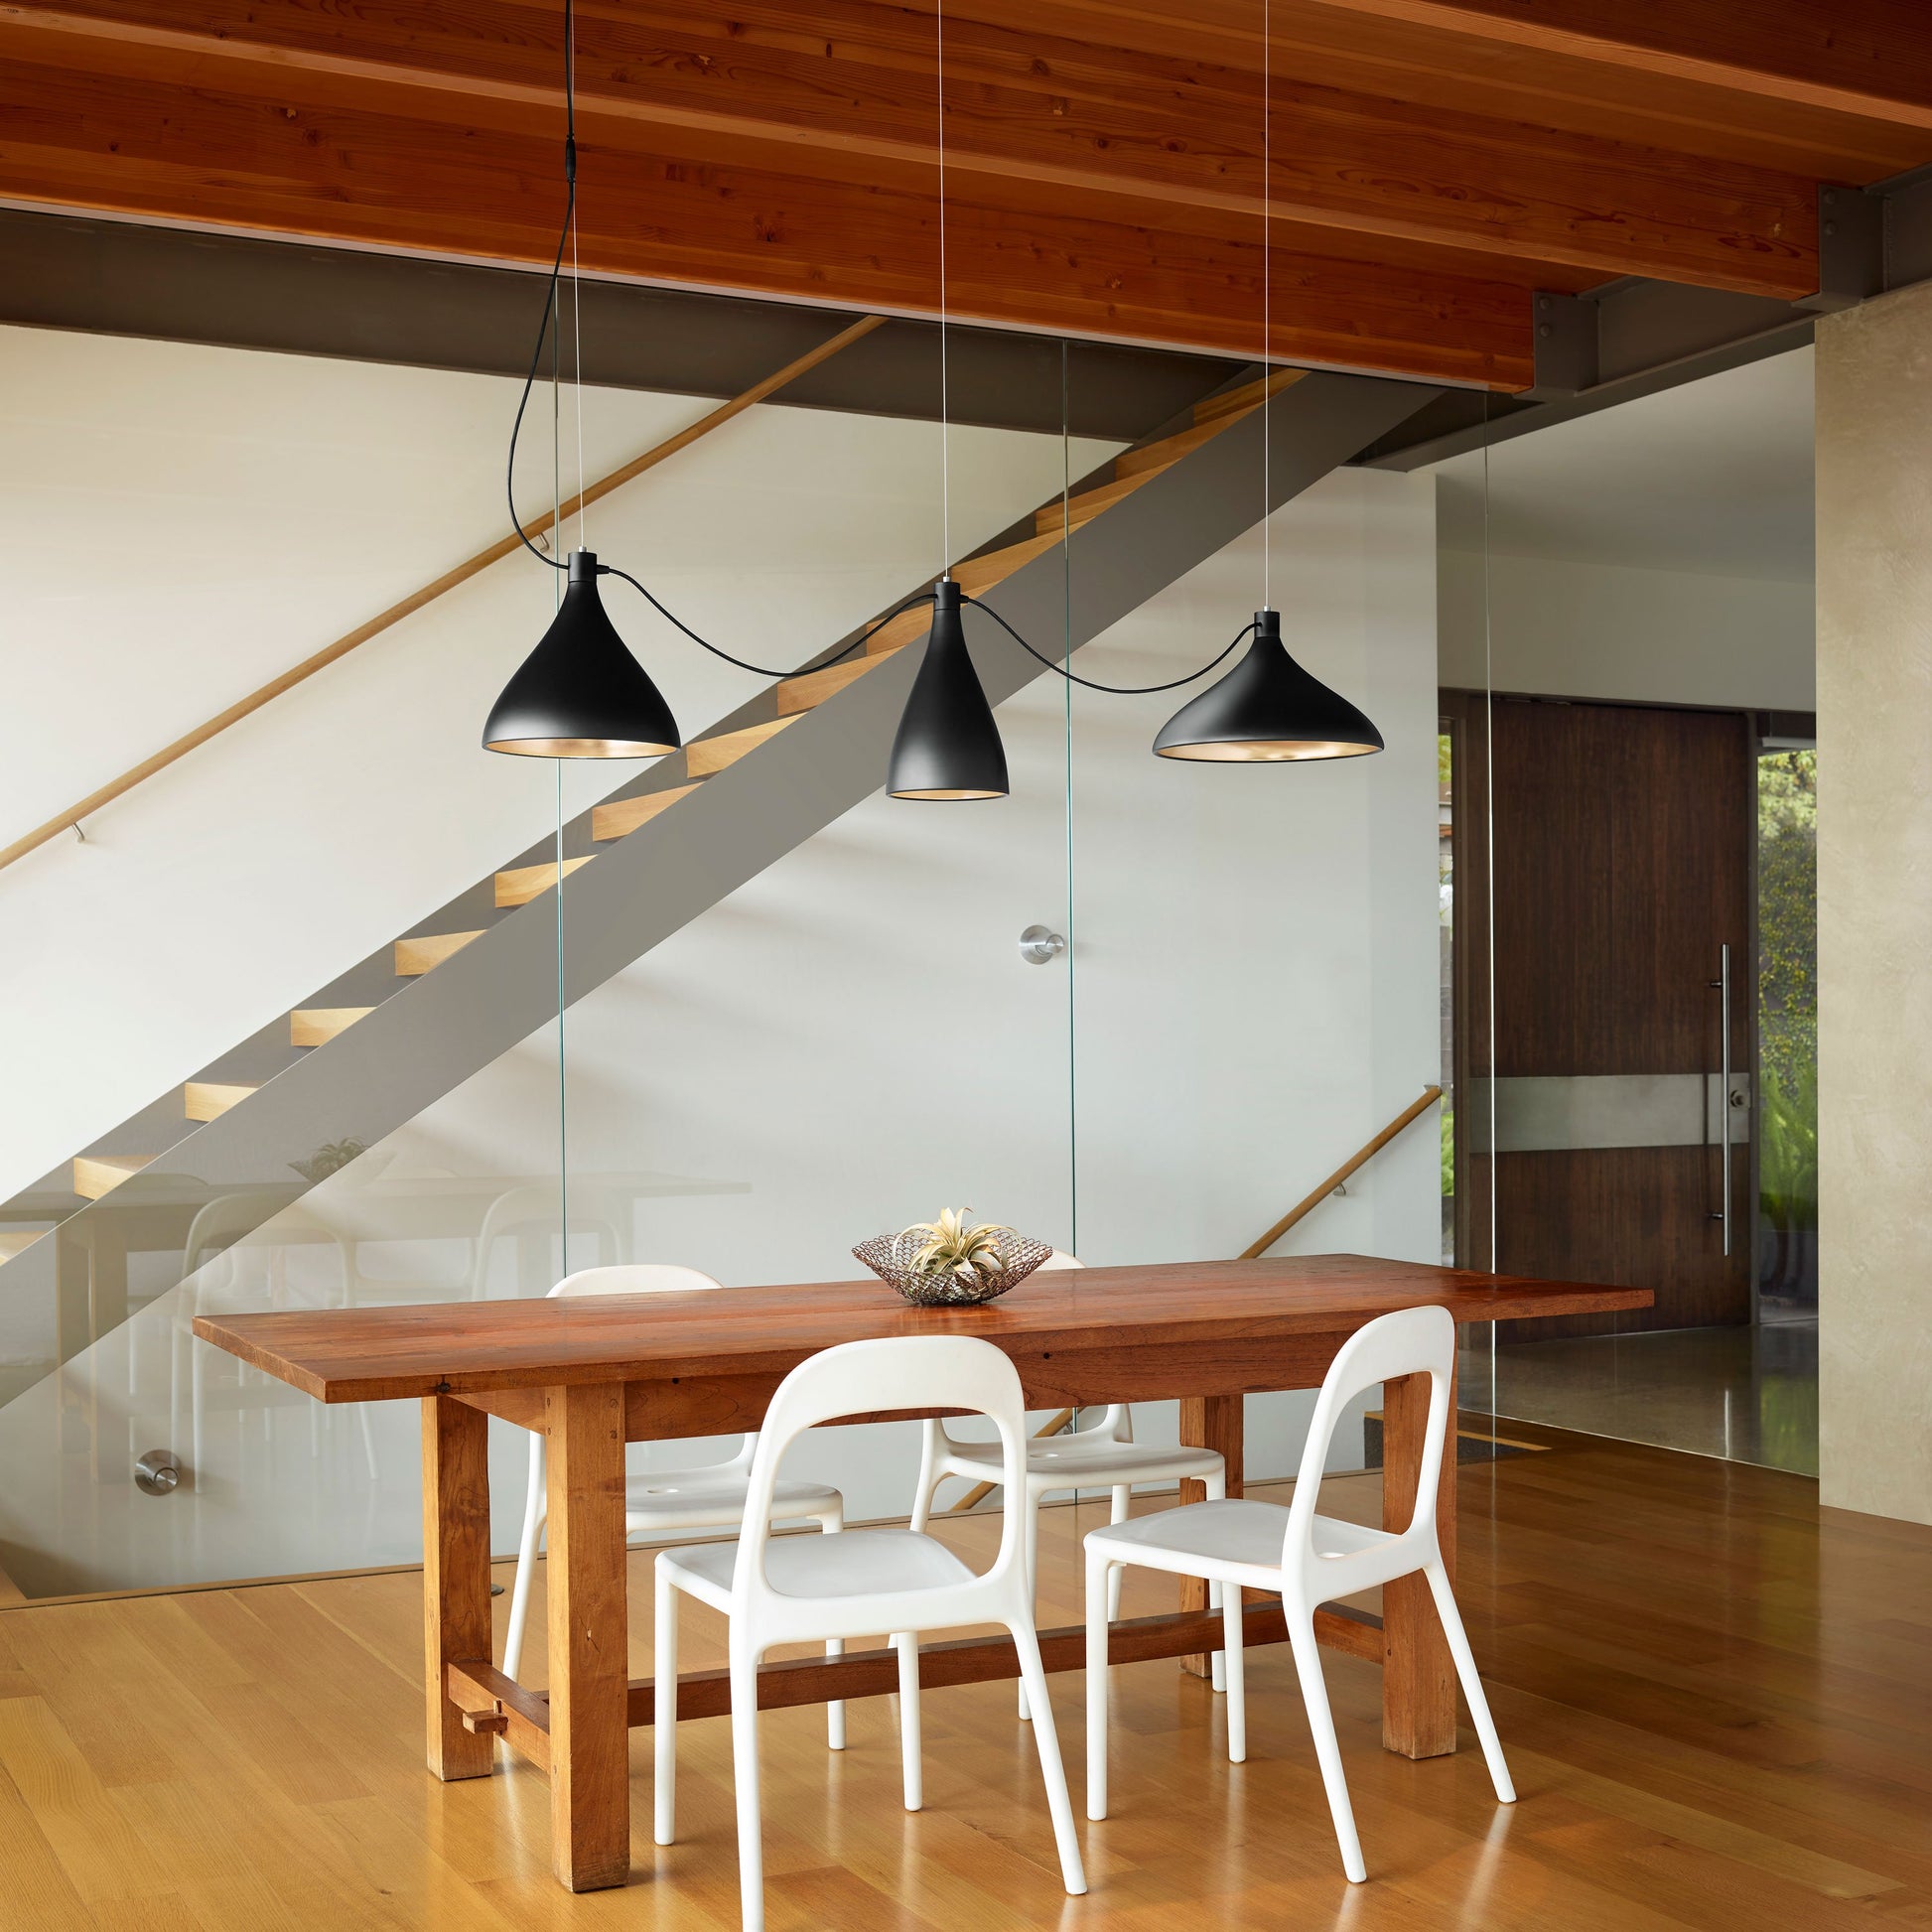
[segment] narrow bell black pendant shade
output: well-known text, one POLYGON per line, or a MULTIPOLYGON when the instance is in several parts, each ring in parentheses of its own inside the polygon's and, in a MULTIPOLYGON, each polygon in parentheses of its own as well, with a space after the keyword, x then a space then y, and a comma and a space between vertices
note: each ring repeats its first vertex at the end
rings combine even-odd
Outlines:
POLYGON ((934 614, 921 664, 901 716, 891 757, 887 789, 893 797, 929 800, 972 800, 1005 797, 1009 790, 1007 765, 996 722, 963 637, 959 585, 944 578, 936 586, 934 614))
POLYGON ((482 738, 485 750, 546 758, 644 758, 678 750, 679 733, 665 700, 613 625, 600 600, 596 555, 580 549, 570 554, 568 586, 551 625, 507 683, 487 719, 482 738))
POLYGON ((1382 751, 1382 735, 1360 710, 1295 662, 1282 643, 1279 613, 1267 609, 1256 614, 1256 636, 1247 654, 1230 672, 1175 713, 1156 736, 1154 751, 1165 758, 1214 761, 1275 761, 1344 758, 1382 751))

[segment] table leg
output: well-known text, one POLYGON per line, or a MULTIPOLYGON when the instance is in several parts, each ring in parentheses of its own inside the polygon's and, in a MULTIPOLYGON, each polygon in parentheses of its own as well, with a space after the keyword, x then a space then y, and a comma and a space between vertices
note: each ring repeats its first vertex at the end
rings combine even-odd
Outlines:
MULTIPOLYGON (((1179 1408, 1179 1442, 1186 1447, 1208 1447, 1220 1452, 1226 1465, 1226 1495, 1231 1499, 1243 1494, 1244 1421, 1244 1396, 1238 1394, 1180 1399, 1179 1408)), ((1183 1578, 1180 1583, 1180 1609, 1199 1612, 1207 1607, 1208 1587, 1202 1579, 1183 1578)), ((1179 1499, 1182 1505, 1206 1500, 1206 1486, 1194 1478, 1181 1480, 1179 1499)), ((1209 1675, 1209 1658, 1203 1653, 1183 1657, 1182 1670, 1203 1678, 1209 1675)))
POLYGON ((89 1230, 84 1215, 75 1215, 54 1232, 59 1359, 64 1364, 71 1360, 90 1344, 90 1271, 87 1236, 89 1230))
MULTIPOLYGON (((1385 1748, 1413 1759, 1451 1753, 1456 1749, 1456 1686, 1453 1667, 1425 1578, 1418 1574, 1385 1585, 1383 1592, 1383 1739, 1385 1748)), ((1383 1528, 1399 1532, 1411 1522, 1426 1440, 1431 1384, 1428 1375, 1411 1375, 1384 1384, 1383 1528)), ((1451 1378, 1448 1428, 1438 1498, 1438 1525, 1445 1566, 1453 1580, 1456 1543, 1455 1389, 1451 1378)))
POLYGON ((97 1207, 88 1243, 88 1312, 89 1340, 96 1341, 122 1324, 127 1316, 127 1259, 126 1226, 112 1207, 97 1207))
POLYGON ((573 1385, 544 1392, 547 1432, 547 1583, 553 1869, 567 1888, 579 1891, 625 1884, 629 1866, 627 1630, 624 1538, 624 1401, 621 1383, 573 1385))
POLYGON ((492 1737, 464 1728, 461 1708, 447 1697, 447 1664, 490 1659, 491 1644, 486 1414, 449 1397, 423 1398, 424 1592, 428 1765, 437 1776, 447 1781, 489 1775, 493 1761, 492 1737))

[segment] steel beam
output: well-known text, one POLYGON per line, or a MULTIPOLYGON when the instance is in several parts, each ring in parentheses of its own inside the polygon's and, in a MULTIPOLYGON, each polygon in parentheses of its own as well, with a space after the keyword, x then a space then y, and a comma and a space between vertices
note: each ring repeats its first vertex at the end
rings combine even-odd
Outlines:
POLYGON ((1452 390, 1358 458, 1365 467, 1412 470, 1804 345, 1811 341, 1816 317, 1932 276, 1932 167, 1865 189, 1827 186, 1820 190, 1820 290, 1796 302, 1628 278, 1574 297, 1543 291, 1534 296, 1536 383, 1519 398, 1452 390))

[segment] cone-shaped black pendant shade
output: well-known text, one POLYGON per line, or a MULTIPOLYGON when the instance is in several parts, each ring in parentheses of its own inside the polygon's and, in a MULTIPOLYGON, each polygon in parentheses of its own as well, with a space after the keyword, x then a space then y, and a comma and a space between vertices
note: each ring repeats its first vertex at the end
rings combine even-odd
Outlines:
POLYGON ((569 556, 569 583, 552 624, 505 686, 483 727, 483 748, 496 752, 548 758, 641 758, 673 753, 680 744, 677 728, 663 697, 614 627, 599 598, 596 555, 580 549, 569 556))
POLYGON ((959 586, 948 578, 937 582, 933 620, 921 664, 899 722, 889 766, 888 790, 894 797, 930 800, 972 800, 1005 797, 1009 789, 1007 765, 998 729, 963 636, 959 586))
POLYGON ((1213 686, 1181 708, 1158 733, 1153 750, 1162 757, 1212 761, 1274 761, 1343 758, 1382 751, 1383 737, 1361 711, 1296 663, 1282 644, 1278 612, 1257 612, 1255 640, 1245 657, 1213 686))

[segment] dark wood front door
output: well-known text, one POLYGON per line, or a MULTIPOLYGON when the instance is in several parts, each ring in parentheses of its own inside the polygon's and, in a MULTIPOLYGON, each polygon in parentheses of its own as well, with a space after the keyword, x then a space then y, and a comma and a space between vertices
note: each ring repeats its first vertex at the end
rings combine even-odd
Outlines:
POLYGON ((1639 1313, 1523 1324, 1521 1336, 1746 1322, 1750 1317, 1750 1051, 1754 978, 1750 938, 1753 744, 1744 714, 1476 697, 1462 701, 1455 821, 1458 960, 1458 1254, 1466 1265, 1503 1272, 1653 1288, 1657 1303, 1639 1313), (1722 1025, 1726 947, 1729 979, 1729 1053, 1722 1025))

